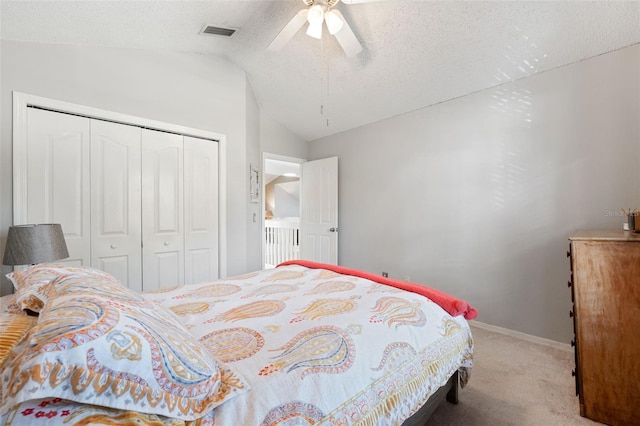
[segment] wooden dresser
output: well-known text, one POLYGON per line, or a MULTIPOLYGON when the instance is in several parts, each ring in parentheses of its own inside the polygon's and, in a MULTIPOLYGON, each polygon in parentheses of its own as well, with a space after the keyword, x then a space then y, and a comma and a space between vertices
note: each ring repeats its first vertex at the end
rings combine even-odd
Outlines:
POLYGON ((570 237, 571 279, 569 284, 574 305, 570 315, 573 319, 575 338, 572 343, 575 347, 576 368, 574 372, 581 415, 596 421, 616 426, 623 425, 640 425, 640 234, 624 231, 607 230, 603 231, 579 231, 570 237))

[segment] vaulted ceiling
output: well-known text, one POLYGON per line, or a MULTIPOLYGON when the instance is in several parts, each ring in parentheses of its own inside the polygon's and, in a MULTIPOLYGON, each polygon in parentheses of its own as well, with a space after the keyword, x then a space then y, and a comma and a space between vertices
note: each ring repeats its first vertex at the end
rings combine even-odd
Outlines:
POLYGON ((6 40, 129 48, 160 49, 225 57, 246 71, 258 103, 264 114, 280 122, 304 140, 312 140, 488 88, 640 42, 640 1, 422 1, 392 0, 350 5, 341 3, 337 5, 363 46, 363 51, 356 57, 346 57, 335 39, 326 33, 321 41, 306 36, 302 28, 281 51, 271 51, 266 48, 280 30, 304 5, 301 0, 205 1, 15 1, 1 0, 0 36, 6 40), (239 29, 231 39, 197 34, 205 24, 239 29))

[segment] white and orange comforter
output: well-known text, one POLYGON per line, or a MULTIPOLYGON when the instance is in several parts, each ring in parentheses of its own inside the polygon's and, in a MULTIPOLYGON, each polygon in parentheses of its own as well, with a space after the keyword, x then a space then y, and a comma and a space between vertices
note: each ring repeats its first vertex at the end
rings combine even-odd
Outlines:
POLYGON ((461 316, 453 317, 426 297, 358 277, 321 269, 310 269, 296 264, 212 282, 181 287, 157 293, 144 293, 146 297, 172 310, 195 336, 220 360, 230 365, 249 383, 251 390, 215 408, 215 426, 305 424, 345 425, 349 424, 384 425, 399 424, 413 413, 460 367, 471 367, 473 344, 468 322, 461 316))

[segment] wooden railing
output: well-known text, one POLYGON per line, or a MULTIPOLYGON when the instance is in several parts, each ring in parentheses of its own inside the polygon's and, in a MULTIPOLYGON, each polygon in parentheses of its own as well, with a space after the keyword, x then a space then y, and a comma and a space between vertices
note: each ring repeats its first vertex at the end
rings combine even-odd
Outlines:
POLYGON ((268 268, 277 266, 280 263, 289 260, 298 259, 300 255, 299 236, 299 229, 300 227, 298 218, 290 219, 274 219, 265 221, 265 266, 268 268))

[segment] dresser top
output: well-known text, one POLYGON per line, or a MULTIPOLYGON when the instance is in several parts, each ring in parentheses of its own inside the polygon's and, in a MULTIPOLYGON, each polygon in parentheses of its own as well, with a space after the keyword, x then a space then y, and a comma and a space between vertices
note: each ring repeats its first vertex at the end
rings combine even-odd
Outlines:
POLYGON ((606 229, 608 230, 581 230, 577 231, 569 237, 569 240, 574 241, 586 240, 597 241, 631 241, 640 242, 640 233, 636 233, 629 231, 606 229))

